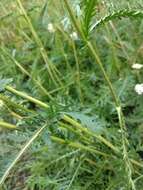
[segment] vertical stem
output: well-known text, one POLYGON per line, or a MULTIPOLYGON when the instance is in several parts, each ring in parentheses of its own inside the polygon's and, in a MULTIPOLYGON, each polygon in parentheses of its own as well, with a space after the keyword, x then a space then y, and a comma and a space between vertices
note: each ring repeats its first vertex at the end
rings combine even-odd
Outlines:
POLYGON ((116 107, 119 121, 120 129, 121 127, 122 136, 123 154, 123 158, 125 161, 125 168, 128 176, 129 186, 130 186, 132 190, 136 190, 134 182, 132 178, 131 162, 130 162, 127 151, 127 143, 126 133, 124 133, 125 129, 124 114, 123 116, 122 110, 118 96, 117 96, 110 80, 107 73, 106 72, 100 59, 92 45, 90 41, 88 41, 81 29, 80 26, 81 25, 76 22, 76 19, 72 10, 68 2, 68 0, 64 0, 64 2, 70 16, 72 23, 73 21, 74 26, 81 37, 87 46, 90 51, 90 52, 94 57, 96 61, 99 66, 102 73, 109 88, 113 99, 116 107))
POLYGON ((16 0, 19 6, 20 11, 22 12, 26 21, 27 22, 33 36, 36 43, 39 48, 40 53, 46 65, 46 67, 50 77, 51 77, 51 79, 55 85, 56 86, 58 86, 57 82, 57 80, 62 87, 63 85, 61 81, 56 73, 58 72, 57 69, 54 64, 52 64, 47 55, 47 53, 45 49, 41 40, 37 34, 31 22, 31 21, 28 16, 21 2, 21 0, 16 0))
POLYGON ((76 75, 78 89, 79 95, 80 103, 83 104, 83 100, 81 88, 80 81, 80 71, 79 62, 76 50, 75 44, 72 40, 72 45, 74 53, 75 60, 76 64, 76 68, 77 76, 76 75))

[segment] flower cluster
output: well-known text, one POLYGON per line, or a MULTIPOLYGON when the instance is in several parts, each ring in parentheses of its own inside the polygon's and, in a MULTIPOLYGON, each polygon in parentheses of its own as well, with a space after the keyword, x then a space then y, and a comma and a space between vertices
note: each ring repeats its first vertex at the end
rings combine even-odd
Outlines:
POLYGON ((143 68, 143 65, 141 64, 136 63, 132 65, 132 69, 136 69, 138 70, 142 68, 143 68))
POLYGON ((49 32, 50 33, 55 33, 56 30, 55 29, 52 23, 49 23, 47 27, 47 29, 49 32))
MULTIPOLYGON (((139 95, 142 95, 143 93, 143 83, 139 84, 136 84, 134 88, 135 92, 139 95)), ((143 65, 138 63, 136 63, 132 65, 132 69, 139 70, 142 68, 143 68, 143 65)))
POLYGON ((70 37, 73 38, 71 39, 75 41, 78 40, 78 36, 76 32, 74 32, 70 34, 70 37))
MULTIPOLYGON (((56 31, 55 27, 54 27, 53 23, 50 23, 47 25, 47 29, 49 33, 55 33, 56 31)), ((70 34, 70 38, 74 41, 78 40, 79 38, 78 34, 74 31, 71 33, 70 34)), ((63 25, 63 24, 61 21, 62 25, 63 25)), ((67 27, 66 30, 68 29, 67 27)))
POLYGON ((135 88, 135 90, 138 95, 142 95, 143 93, 143 83, 141 84, 136 84, 134 90, 135 88))

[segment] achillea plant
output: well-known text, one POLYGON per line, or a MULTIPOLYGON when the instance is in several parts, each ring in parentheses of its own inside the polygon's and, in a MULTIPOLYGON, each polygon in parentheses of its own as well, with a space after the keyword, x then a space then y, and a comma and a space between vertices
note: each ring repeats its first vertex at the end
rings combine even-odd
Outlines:
POLYGON ((2 42, 0 50, 0 71, 1 75, 0 82, 0 148, 0 189, 19 189, 58 190, 62 189, 67 190, 71 189, 76 190, 80 189, 91 190, 107 189, 114 190, 124 189, 141 190, 143 185, 142 176, 143 169, 142 154, 143 138, 142 121, 143 114, 142 109, 142 56, 141 52, 142 26, 141 20, 143 15, 138 3, 130 5, 123 0, 119 2, 99 1, 92 0, 72 1, 65 0, 61 1, 34 1, 24 2, 17 0, 15 4, 15 12, 6 12, 6 4, 1 5, 0 9, 4 10, 6 17, 2 17, 2 27, 7 30, 14 28, 12 31, 16 37, 16 41, 11 40, 11 43, 2 42))

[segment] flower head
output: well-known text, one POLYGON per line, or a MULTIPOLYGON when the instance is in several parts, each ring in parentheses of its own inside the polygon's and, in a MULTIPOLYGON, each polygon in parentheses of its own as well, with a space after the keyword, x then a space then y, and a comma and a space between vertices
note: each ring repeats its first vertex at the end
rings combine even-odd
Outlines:
POLYGON ((52 23, 49 23, 47 28, 50 33, 54 33, 55 31, 55 29, 52 23))
POLYGON ((143 93, 143 83, 141 84, 136 84, 134 89, 138 95, 142 95, 143 93))
POLYGON ((70 36, 74 41, 78 40, 78 34, 76 32, 72 32, 70 35, 70 36))
POLYGON ((139 64, 137 63, 132 65, 132 69, 137 69, 138 70, 142 68, 143 66, 142 64, 139 64))

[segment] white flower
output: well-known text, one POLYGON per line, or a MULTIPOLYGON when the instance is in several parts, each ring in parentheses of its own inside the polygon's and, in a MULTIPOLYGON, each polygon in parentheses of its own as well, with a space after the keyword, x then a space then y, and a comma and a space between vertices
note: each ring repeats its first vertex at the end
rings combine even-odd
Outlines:
POLYGON ((54 33, 55 31, 55 29, 52 23, 49 23, 47 28, 50 33, 54 33))
POLYGON ((136 84, 134 90, 135 90, 137 94, 142 95, 143 93, 143 83, 141 84, 136 84))
POLYGON ((75 32, 74 32, 70 34, 70 36, 74 41, 78 40, 78 34, 75 32))
POLYGON ((134 69, 141 69, 143 66, 142 64, 141 64, 135 63, 137 64, 133 64, 132 67, 134 69))
POLYGON ((4 105, 4 103, 1 99, 0 101, 0 107, 1 109, 4 105))

